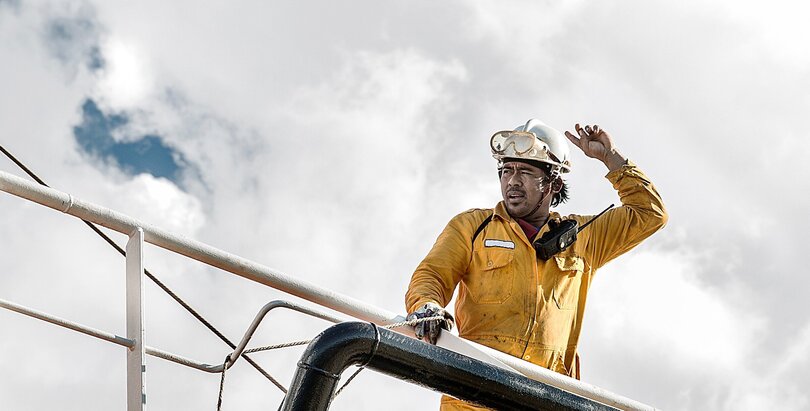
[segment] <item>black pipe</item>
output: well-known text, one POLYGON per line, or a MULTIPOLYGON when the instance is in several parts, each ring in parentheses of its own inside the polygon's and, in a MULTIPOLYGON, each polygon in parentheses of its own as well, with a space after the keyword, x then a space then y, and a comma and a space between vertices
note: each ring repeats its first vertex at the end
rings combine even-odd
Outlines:
POLYGON ((468 401, 500 410, 616 410, 611 407, 582 397, 474 359, 367 323, 345 322, 331 327, 320 334, 311 342, 302 356, 290 387, 282 405, 283 411, 324 411, 328 409, 341 373, 351 365, 356 364, 468 401))

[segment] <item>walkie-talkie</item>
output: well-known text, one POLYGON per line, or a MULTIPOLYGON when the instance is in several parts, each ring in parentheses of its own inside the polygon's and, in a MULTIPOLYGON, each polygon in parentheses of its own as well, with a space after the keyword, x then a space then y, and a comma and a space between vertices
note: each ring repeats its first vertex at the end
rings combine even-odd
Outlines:
POLYGON ((576 241, 577 234, 599 217, 612 208, 614 204, 611 205, 578 228, 578 223, 574 220, 564 220, 558 223, 554 221, 549 221, 549 227, 551 229, 533 243, 537 256, 544 260, 548 260, 554 255, 564 250, 576 241))

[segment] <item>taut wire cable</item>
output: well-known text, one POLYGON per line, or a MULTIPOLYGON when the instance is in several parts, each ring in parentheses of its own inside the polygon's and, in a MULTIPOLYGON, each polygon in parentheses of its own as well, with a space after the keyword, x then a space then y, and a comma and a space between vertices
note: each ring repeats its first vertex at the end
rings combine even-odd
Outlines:
MULTIPOLYGON (((258 347, 244 350, 244 353, 252 353, 277 349, 304 345, 308 344, 313 340, 302 340, 258 347)), ((382 326, 379 328, 390 329, 397 328, 403 326, 412 326, 424 322, 435 320, 443 320, 446 318, 440 314, 436 316, 414 319, 382 326)), ((225 373, 228 367, 230 357, 226 356, 221 373, 221 380, 218 397, 217 411, 221 411, 224 386, 225 373)), ((353 373, 335 393, 332 397, 333 399, 339 395, 346 387, 366 366, 361 366, 353 373)), ((285 394, 289 391, 279 386, 285 394)))
MULTIPOLYGON (((176 294, 163 283, 159 280, 148 270, 144 269, 145 275, 199 321, 232 349, 236 348, 235 344, 176 294)), ((40 178, 1 145, 0 146, 0 151, 38 183, 46 187, 51 187, 40 178)), ((94 224, 88 221, 82 219, 83 222, 123 256, 126 256, 126 252, 104 233, 94 224)), ((280 383, 254 361, 243 353, 242 357, 258 371, 279 388, 286 392, 282 384, 280 383)))

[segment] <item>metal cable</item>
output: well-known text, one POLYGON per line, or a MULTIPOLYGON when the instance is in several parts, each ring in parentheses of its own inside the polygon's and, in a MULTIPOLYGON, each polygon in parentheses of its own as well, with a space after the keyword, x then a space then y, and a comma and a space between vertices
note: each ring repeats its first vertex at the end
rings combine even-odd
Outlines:
POLYGON ((336 397, 340 394, 343 390, 365 367, 359 367, 345 382, 335 393, 332 398, 334 399, 336 397))
MULTIPOLYGON (((232 349, 236 349, 236 345, 183 300, 163 283, 159 280, 146 269, 144 269, 145 275, 199 321, 232 349)), ((0 151, 38 183, 46 187, 51 187, 41 179, 1 145, 0 146, 0 151)), ((104 233, 94 224, 88 221, 82 219, 83 222, 123 256, 126 256, 126 252, 104 233)), ((243 358, 276 386, 286 393, 286 390, 281 384, 254 361, 243 353, 241 357, 243 358)))
MULTIPOLYGON (((144 269, 145 275, 185 309, 231 348, 235 349, 236 345, 225 336, 201 315, 146 269, 144 269)), ((312 340, 301 340, 292 342, 260 347, 244 350, 241 356, 258 371, 286 394, 287 389, 246 354, 251 353, 308 344, 312 340)), ((1 145, 0 151, 38 183, 46 187, 51 187, 41 179, 1 145)), ((123 256, 127 253, 94 224, 82 218, 83 222, 123 256)), ((414 325, 425 321, 444 319, 442 315, 405 321, 387 325, 381 328, 390 329, 408 325, 414 325)), ((221 411, 225 377, 229 356, 226 357, 221 375, 217 406, 217 411, 221 411)), ((359 367, 336 392, 333 397, 337 397, 343 390, 365 367, 359 367)))
POLYGON ((221 376, 219 390, 217 406, 217 411, 221 411, 221 407, 223 398, 223 391, 225 376, 225 371, 227 368, 227 363, 228 365, 230 359, 230 355, 228 355, 225 359, 224 364, 223 371, 222 369, 221 376))
POLYGON ((248 354, 258 352, 276 349, 283 348, 305 345, 311 342, 311 340, 301 340, 297 341, 265 346, 249 349, 244 350, 243 352, 248 354))
MULTIPOLYGON (((302 340, 278 344, 258 347, 244 350, 243 353, 252 353, 296 346, 305 345, 313 341, 311 340, 302 340)), ((438 316, 419 318, 391 324, 379 327, 381 328, 388 329, 397 328, 403 326, 412 326, 424 322, 435 320, 441 320, 446 318, 438 314, 438 316)))
MULTIPOLYGON (((265 346, 244 350, 243 353, 252 353, 257 352, 297 346, 309 344, 312 340, 302 340, 272 345, 265 346)), ((446 318, 441 315, 431 317, 419 318, 391 324, 379 328, 389 329, 396 328, 403 326, 412 326, 424 322, 434 320, 443 320, 446 318)), ((221 411, 221 405, 224 386, 224 378, 229 361, 229 355, 223 364, 221 382, 218 397, 217 411, 221 411)), ((355 371, 335 393, 332 398, 337 397, 346 387, 365 367, 361 366, 355 371)), ((285 394, 289 391, 283 387, 279 387, 285 394)))

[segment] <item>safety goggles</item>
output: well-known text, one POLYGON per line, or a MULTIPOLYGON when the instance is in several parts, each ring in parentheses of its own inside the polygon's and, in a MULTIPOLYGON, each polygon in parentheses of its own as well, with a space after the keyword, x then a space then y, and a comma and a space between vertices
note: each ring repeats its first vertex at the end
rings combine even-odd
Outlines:
POLYGON ((548 146, 540 140, 531 132, 506 130, 495 133, 492 137, 490 143, 492 152, 495 157, 499 159, 507 157, 515 157, 541 161, 550 160, 558 162, 550 152, 548 146))

